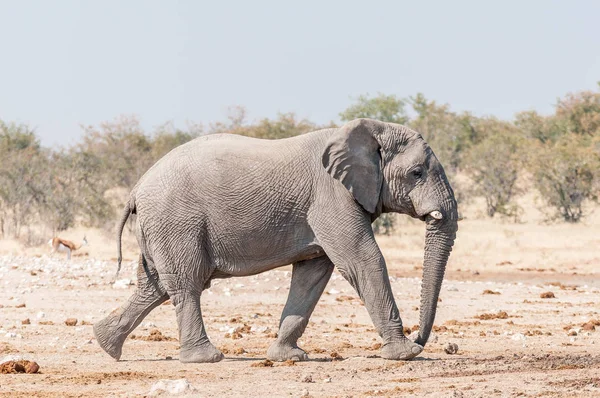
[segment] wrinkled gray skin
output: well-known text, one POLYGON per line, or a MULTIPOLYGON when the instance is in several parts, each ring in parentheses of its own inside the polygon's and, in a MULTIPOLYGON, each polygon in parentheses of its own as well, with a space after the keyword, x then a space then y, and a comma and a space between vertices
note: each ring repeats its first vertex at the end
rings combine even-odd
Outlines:
POLYGON ((365 305, 377 331, 383 340, 381 357, 396 360, 412 359, 422 351, 433 325, 438 297, 447 261, 457 231, 457 204, 442 167, 430 148, 419 134, 403 126, 359 118, 337 129, 327 129, 283 140, 263 140, 224 134, 201 137, 175 149, 154 165, 141 179, 132 192, 119 229, 119 257, 122 227, 130 213, 137 213, 137 238, 141 251, 137 290, 124 306, 93 326, 100 347, 118 360, 126 337, 151 310, 170 298, 175 306, 179 330, 180 362, 217 362, 224 356, 207 338, 201 314, 201 295, 213 279, 253 275, 292 263, 293 267, 290 291, 280 322, 278 337, 268 350, 267 358, 278 361, 307 359, 307 355, 297 344, 335 266, 356 290, 365 305), (384 212, 404 213, 426 222, 426 241, 420 311, 420 331, 415 343, 404 336, 401 318, 393 296, 384 259, 374 237, 370 223, 384 212))

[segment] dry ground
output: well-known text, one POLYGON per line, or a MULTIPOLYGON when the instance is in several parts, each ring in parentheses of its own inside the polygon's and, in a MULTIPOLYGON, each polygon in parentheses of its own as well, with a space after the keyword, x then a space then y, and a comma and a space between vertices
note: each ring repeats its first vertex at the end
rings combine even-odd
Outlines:
MULTIPOLYGON (((39 362, 41 373, 0 375, 0 396, 144 396, 159 379, 186 379, 196 390, 194 396, 232 397, 245 396, 299 397, 308 394, 315 397, 426 396, 476 397, 483 396, 600 396, 600 229, 594 218, 581 225, 541 225, 537 222, 514 224, 466 218, 462 223, 441 294, 434 336, 418 359, 408 362, 387 361, 378 357, 379 339, 363 306, 347 282, 335 273, 300 342, 312 358, 308 362, 260 367, 267 348, 272 341, 286 297, 290 278, 289 267, 256 276, 219 281, 202 297, 208 335, 226 354, 226 359, 219 364, 185 365, 178 362, 177 329, 172 305, 163 305, 153 312, 133 334, 137 337, 126 342, 122 359, 116 363, 96 345, 91 325, 126 300, 135 287, 135 243, 127 237, 127 262, 120 278, 131 279, 132 285, 109 285, 116 268, 113 240, 88 232, 89 248, 69 263, 58 257, 46 257, 46 248, 24 249, 13 242, 0 242, 0 360, 14 356, 39 362), (458 353, 451 355, 443 351, 448 343, 458 344, 458 353), (156 329, 162 333, 163 341, 144 340, 152 333, 156 329), (77 326, 65 326, 66 318, 78 318, 77 326), (552 292, 555 298, 540 298, 546 292, 552 292)), ((424 226, 406 221, 396 236, 379 239, 388 263, 394 292, 406 327, 418 324, 419 290, 424 226)), ((83 231, 71 231, 66 238, 80 239, 83 231)))

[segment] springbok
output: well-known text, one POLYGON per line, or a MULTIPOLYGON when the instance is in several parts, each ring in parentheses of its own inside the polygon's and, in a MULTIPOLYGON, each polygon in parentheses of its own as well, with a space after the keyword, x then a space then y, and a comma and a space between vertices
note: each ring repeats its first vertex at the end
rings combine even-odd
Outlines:
POLYGON ((79 249, 84 246, 88 244, 85 234, 82 241, 79 245, 71 241, 57 237, 55 237, 48 242, 51 247, 51 255, 57 252, 67 252, 67 260, 71 260, 71 252, 79 249))

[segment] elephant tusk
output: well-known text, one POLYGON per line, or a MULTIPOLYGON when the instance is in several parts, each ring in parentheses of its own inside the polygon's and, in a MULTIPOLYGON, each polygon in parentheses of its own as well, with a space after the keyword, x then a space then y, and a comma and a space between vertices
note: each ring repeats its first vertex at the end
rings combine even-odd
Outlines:
POLYGON ((442 213, 439 211, 432 211, 430 214, 433 218, 437 220, 441 220, 443 217, 442 213))

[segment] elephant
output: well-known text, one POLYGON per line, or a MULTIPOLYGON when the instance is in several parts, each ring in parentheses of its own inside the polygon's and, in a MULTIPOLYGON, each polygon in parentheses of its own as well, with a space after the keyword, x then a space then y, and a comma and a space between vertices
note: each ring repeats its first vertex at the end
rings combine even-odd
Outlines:
POLYGON ((404 126, 370 119, 356 119, 338 128, 328 128, 285 139, 267 140, 228 134, 216 134, 199 137, 172 150, 149 169, 132 190, 118 228, 117 239, 120 270, 122 230, 130 214, 136 214, 136 236, 140 249, 137 289, 124 305, 94 325, 94 333, 101 348, 114 358, 119 360, 125 339, 150 311, 170 298, 175 308, 179 331, 180 361, 184 363, 219 362, 224 356, 210 341, 205 330, 201 309, 201 295, 213 279, 250 276, 292 263, 292 273, 289 294, 280 319, 278 335, 267 351, 267 358, 276 361, 301 361, 309 358, 297 343, 335 267, 357 292, 382 340, 381 357, 392 360, 410 360, 422 352, 432 330, 440 290, 446 266, 457 233, 458 209, 454 194, 440 162, 420 134, 404 126), (401 213, 425 221, 425 244, 420 306, 420 329, 414 342, 404 335, 402 321, 392 291, 385 261, 375 239, 371 223, 385 212, 401 213))

